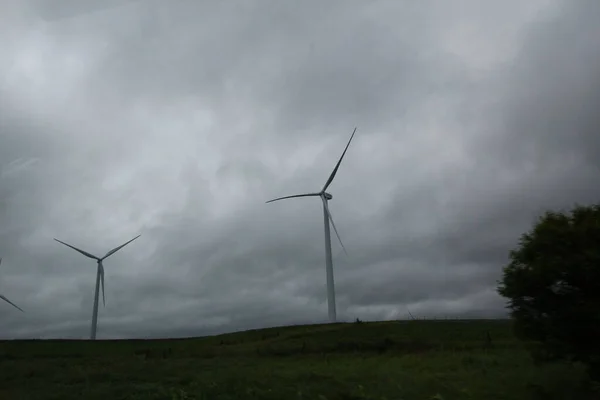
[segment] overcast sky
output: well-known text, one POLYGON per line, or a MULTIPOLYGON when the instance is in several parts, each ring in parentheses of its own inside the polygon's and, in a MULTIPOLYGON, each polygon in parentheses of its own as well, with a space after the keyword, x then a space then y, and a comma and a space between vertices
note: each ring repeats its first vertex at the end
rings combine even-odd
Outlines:
POLYGON ((251 328, 327 321, 322 205, 316 197, 264 204, 269 198, 321 190, 356 125, 357 132, 329 192, 334 196, 329 205, 349 255, 332 239, 339 320, 381 320, 420 317, 505 317, 504 301, 494 291, 509 251, 542 211, 598 201, 600 194, 600 2, 593 0, 280 1, 112 0, 102 9, 92 0, 2 0, 0 4, 0 277, 0 292, 25 310, 25 314, 0 302, 0 338, 88 338, 96 270, 95 262, 52 240, 58 238, 99 256, 137 235, 143 236, 106 260, 106 307, 99 310, 98 338, 165 337, 199 335, 251 328))

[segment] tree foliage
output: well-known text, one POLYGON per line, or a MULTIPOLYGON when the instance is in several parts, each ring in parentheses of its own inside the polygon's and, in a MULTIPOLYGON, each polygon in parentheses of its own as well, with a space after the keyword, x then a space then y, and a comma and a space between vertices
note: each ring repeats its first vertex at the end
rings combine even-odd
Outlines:
POLYGON ((547 212, 539 218, 530 231, 522 235, 516 249, 510 252, 510 263, 504 267, 502 279, 499 283, 498 292, 508 299, 508 307, 515 322, 516 333, 520 338, 540 342, 545 354, 550 358, 564 358, 586 363, 594 380, 600 378, 600 205, 576 206, 569 212, 547 212))

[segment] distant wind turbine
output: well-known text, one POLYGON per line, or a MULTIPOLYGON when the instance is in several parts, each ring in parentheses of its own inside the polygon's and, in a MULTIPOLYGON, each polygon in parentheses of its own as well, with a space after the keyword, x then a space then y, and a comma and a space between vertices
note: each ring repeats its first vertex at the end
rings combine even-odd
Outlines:
MULTIPOLYGON (((22 309, 12 302, 9 299, 4 296, 0 294, 0 299, 1 299, 8 303, 22 312, 25 312, 22 309)), ((0 264, 1 266, 2 259, 1 257, 0 260, 0 264)))
POLYGON ((97 321, 99 296, 99 290, 100 282, 102 285, 103 305, 105 306, 104 276, 103 260, 104 260, 141 236, 139 235, 123 244, 109 251, 104 256, 100 258, 55 238, 54 240, 66 246, 71 248, 87 257, 91 258, 97 261, 97 272, 92 320, 90 340, 96 340, 97 321))
POLYGON ((336 310, 334 280, 332 254, 330 234, 330 222, 341 245, 343 250, 347 254, 346 250, 342 242, 334 222, 328 206, 328 201, 332 199, 332 195, 326 192, 336 175, 343 158, 353 138, 357 128, 355 128, 340 158, 321 191, 317 193, 311 193, 294 195, 282 197, 267 201, 267 203, 285 199, 301 197, 321 197, 323 205, 326 260, 327 293, 328 299, 328 315, 331 322, 336 322, 336 310))

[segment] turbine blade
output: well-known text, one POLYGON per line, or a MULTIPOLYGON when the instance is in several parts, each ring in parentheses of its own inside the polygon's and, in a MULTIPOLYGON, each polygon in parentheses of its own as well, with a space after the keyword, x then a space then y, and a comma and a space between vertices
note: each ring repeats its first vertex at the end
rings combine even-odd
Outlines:
POLYGON ((102 260, 106 259, 106 258, 115 253, 119 250, 124 247, 128 244, 132 242, 141 236, 142 235, 139 235, 137 236, 125 243, 111 250, 103 257, 102 256, 102 260))
POLYGON ((5 297, 6 296, 0 295, 0 299, 2 299, 8 303, 22 312, 25 312, 22 309, 5 297))
MULTIPOLYGON (((2 295, 0 295, 1 300, 2 299, 11 305, 18 309, 22 312, 25 312, 22 309, 15 304, 10 301, 9 299, 2 295)), ((1 257, 0 260, 0 264, 1 266, 2 259, 1 257)))
POLYGON ((54 240, 66 246, 71 248, 87 257, 97 260, 99 260, 99 258, 83 250, 77 248, 71 245, 54 238, 54 240))
POLYGON ((267 201, 266 202, 266 203, 270 203, 276 201, 284 199, 301 197, 318 196, 320 196, 320 193, 306 193, 308 194, 303 194, 287 196, 274 199, 267 201))
POLYGON ((103 305, 105 308, 105 295, 104 276, 104 269, 102 264, 100 262, 99 266, 101 283, 102 291, 103 305))
POLYGON ((345 148, 345 149, 337 163, 334 169, 329 177, 322 190, 322 192, 326 191, 326 190, 329 186, 333 180, 335 176, 336 175, 342 160, 349 146, 351 141, 353 138, 357 128, 355 127, 353 132, 345 148))
POLYGON ((323 203, 330 221, 334 229, 334 231, 343 249, 345 254, 348 255, 348 254, 345 247, 342 242, 340 236, 336 227, 332 216, 328 206, 327 202, 323 197, 323 203))

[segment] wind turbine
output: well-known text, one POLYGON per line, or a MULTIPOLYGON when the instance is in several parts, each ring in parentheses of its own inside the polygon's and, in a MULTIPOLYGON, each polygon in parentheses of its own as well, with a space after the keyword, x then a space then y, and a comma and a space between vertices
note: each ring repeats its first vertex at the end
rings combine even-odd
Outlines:
MULTIPOLYGON (((9 299, 4 296, 0 294, 0 299, 1 299, 8 303, 22 312, 25 312, 22 309, 12 302, 9 299)), ((0 264, 1 266, 2 259, 1 257, 0 260, 0 264)))
POLYGON ((140 234, 127 242, 107 252, 104 256, 100 258, 85 251, 77 248, 71 245, 61 241, 55 238, 54 240, 66 246, 71 248, 87 257, 91 258, 97 261, 97 271, 95 291, 91 330, 91 341, 96 339, 97 322, 99 295, 99 290, 100 282, 102 286, 103 305, 105 306, 104 276, 103 260, 104 260, 141 236, 140 234))
POLYGON ((353 138, 357 128, 355 128, 341 156, 332 172, 320 192, 316 193, 310 193, 286 196, 270 200, 265 203, 269 203, 285 199, 301 197, 320 197, 323 204, 326 262, 327 293, 328 301, 328 315, 331 322, 336 322, 336 310, 334 280, 332 254, 330 232, 330 222, 334 229, 336 235, 345 253, 347 254, 346 250, 342 242, 334 222, 328 206, 328 201, 332 199, 332 195, 326 192, 336 175, 343 158, 353 138))

